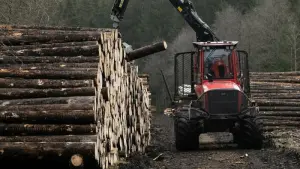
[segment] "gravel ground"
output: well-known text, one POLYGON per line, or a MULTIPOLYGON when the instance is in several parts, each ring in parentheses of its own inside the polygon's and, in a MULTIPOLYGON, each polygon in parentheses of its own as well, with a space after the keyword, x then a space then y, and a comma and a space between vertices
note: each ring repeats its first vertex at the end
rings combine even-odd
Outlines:
MULTIPOLYGON (((300 169, 300 158, 294 153, 287 151, 282 151, 278 149, 270 149, 270 148, 259 150, 240 150, 230 146, 219 148, 206 149, 190 152, 177 152, 174 146, 173 131, 173 120, 162 114, 154 114, 152 122, 152 145, 148 150, 147 155, 136 155, 130 158, 128 163, 120 166, 121 169, 221 169, 219 168, 226 169, 300 169), (155 161, 153 159, 159 156, 155 161)), ((205 136, 201 139, 208 142, 220 138, 230 140, 230 135, 226 134, 222 136, 205 136)))

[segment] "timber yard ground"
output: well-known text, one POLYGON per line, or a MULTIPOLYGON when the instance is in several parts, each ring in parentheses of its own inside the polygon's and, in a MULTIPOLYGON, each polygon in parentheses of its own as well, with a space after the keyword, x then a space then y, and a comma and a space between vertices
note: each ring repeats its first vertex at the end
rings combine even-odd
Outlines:
POLYGON ((173 135, 173 123, 172 119, 162 114, 156 114, 153 115, 152 124, 152 144, 149 152, 145 156, 138 155, 134 156, 129 159, 129 162, 120 166, 121 169, 300 169, 300 157, 295 153, 272 148, 267 148, 260 150, 245 150, 230 148, 222 148, 206 150, 201 150, 190 152, 179 152, 175 150, 173 135), (162 154, 157 160, 152 160, 160 155, 162 154))

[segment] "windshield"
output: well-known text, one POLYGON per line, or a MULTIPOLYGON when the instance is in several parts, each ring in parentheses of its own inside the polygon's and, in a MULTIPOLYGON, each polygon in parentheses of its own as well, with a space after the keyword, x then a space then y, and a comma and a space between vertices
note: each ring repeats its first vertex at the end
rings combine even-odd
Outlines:
POLYGON ((205 77, 203 78, 207 79, 207 76, 205 76, 209 73, 211 74, 213 79, 224 79, 233 78, 233 72, 230 60, 231 58, 231 54, 232 50, 226 49, 212 49, 208 50, 205 50, 204 53, 204 66, 205 64, 204 73, 205 77))

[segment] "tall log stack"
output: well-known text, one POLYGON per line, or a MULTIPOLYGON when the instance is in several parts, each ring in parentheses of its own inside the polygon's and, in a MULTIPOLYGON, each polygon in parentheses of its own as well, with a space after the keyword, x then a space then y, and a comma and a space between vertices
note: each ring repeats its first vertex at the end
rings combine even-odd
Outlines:
POLYGON ((300 129, 300 72, 250 72, 251 86, 251 93, 252 97, 258 104, 260 111, 260 117, 264 124, 265 135, 270 138, 271 138, 276 142, 283 138, 280 142, 288 140, 282 137, 291 137, 293 136, 287 133, 300 129))
POLYGON ((57 157, 67 165, 91 167, 92 161, 98 166, 106 168, 117 163, 120 156, 127 156, 136 151, 143 152, 150 142, 150 94, 145 76, 138 77, 137 66, 126 61, 126 54, 122 47, 122 41, 117 30, 111 29, 23 26, 0 26, 0 141, 0 159, 1 163, 7 159, 28 157, 36 160, 57 157))

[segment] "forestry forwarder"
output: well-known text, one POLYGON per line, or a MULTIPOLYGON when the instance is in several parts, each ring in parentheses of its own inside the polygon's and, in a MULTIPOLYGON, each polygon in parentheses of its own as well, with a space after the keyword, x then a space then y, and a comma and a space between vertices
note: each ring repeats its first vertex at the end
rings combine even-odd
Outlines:
MULTIPOLYGON (((194 9, 192 3, 188 0, 169 0, 193 29, 196 32, 197 42, 192 43, 197 51, 180 53, 175 55, 175 92, 174 99, 171 98, 170 90, 168 90, 172 103, 172 108, 165 111, 174 117, 175 139, 177 150, 194 150, 199 148, 199 135, 203 133, 212 132, 223 132, 228 131, 232 133, 234 137, 234 141, 241 148, 251 148, 260 149, 263 144, 262 125, 257 118, 258 108, 254 101, 250 100, 250 88, 248 64, 248 54, 244 51, 237 50, 238 41, 220 41, 206 23, 201 20, 194 9)), ((129 0, 116 0, 115 4, 112 10, 112 18, 116 28, 118 24, 123 18, 124 13, 129 0)))

